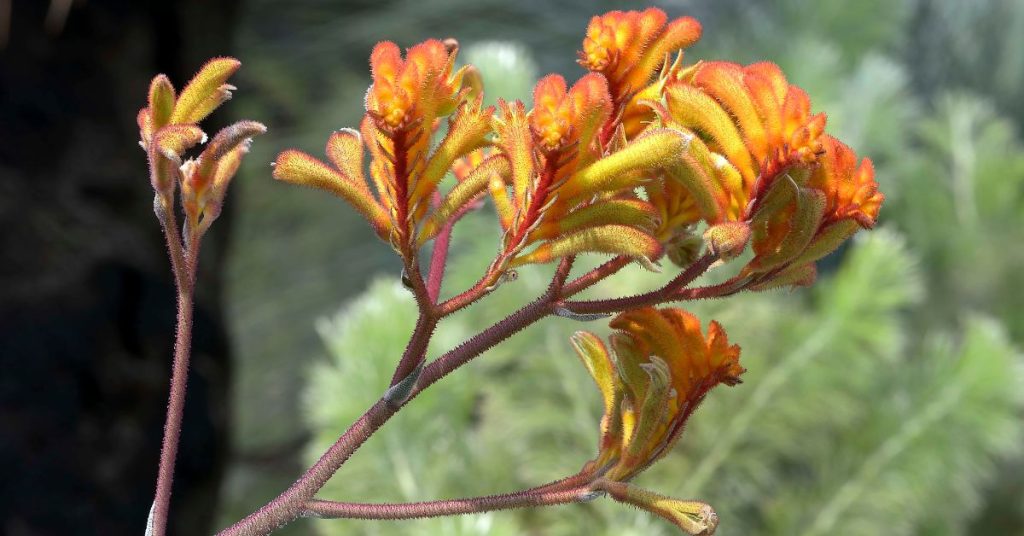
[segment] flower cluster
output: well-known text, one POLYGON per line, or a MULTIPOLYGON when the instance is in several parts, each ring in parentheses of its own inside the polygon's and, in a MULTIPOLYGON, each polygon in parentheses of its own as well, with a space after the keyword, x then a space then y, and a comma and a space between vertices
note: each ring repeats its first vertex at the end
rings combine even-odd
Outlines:
POLYGON ((647 307, 626 312, 615 318, 610 325, 618 331, 609 338, 615 358, 596 335, 581 331, 573 336, 573 345, 600 389, 605 405, 599 456, 588 464, 588 470, 612 480, 623 481, 630 479, 669 450, 678 438, 686 421, 710 389, 721 383, 735 386, 744 370, 739 364, 739 347, 730 343, 718 322, 711 321, 706 338, 702 335, 700 322, 694 315, 677 308, 658 309, 647 307))
MULTIPOLYGON (((409 49, 404 60, 396 44, 389 42, 378 43, 371 55, 372 84, 366 95, 366 114, 358 130, 342 129, 330 136, 326 149, 330 165, 300 151, 290 150, 279 154, 273 175, 280 180, 325 189, 347 200, 368 219, 379 236, 388 241, 405 259, 412 259, 424 239, 417 239, 417 229, 423 228, 440 182, 459 159, 488 144, 493 108, 483 108, 478 74, 471 65, 454 70, 458 47, 453 41, 428 40, 409 49), (432 149, 432 138, 445 117, 450 117, 445 137, 432 149), (369 173, 375 193, 370 190, 363 168, 364 147, 370 154, 369 173)), ((439 214, 436 206, 430 220, 435 224, 472 197, 472 193, 447 202, 439 214)), ((486 179, 490 169, 504 165, 490 161, 481 165, 479 176, 486 179)))
POLYGON ((235 174, 252 138, 267 131, 262 124, 252 121, 241 121, 219 131, 196 158, 184 158, 188 150, 207 141, 207 136, 197 124, 231 97, 234 87, 226 82, 241 64, 233 58, 217 58, 208 62, 178 95, 166 75, 159 75, 151 81, 147 107, 140 110, 137 120, 140 131, 140 144, 149 157, 152 184, 156 193, 156 208, 164 217, 173 212, 174 192, 179 185, 188 230, 197 236, 203 233, 218 216, 229 183, 235 174))
POLYGON ((658 309, 647 307, 626 312, 613 319, 610 326, 617 330, 610 338, 611 352, 596 335, 583 331, 577 332, 572 339, 577 353, 599 388, 604 404, 598 456, 586 465, 581 473, 593 479, 597 488, 609 492, 618 499, 652 511, 694 534, 713 532, 718 520, 706 504, 693 501, 677 501, 631 486, 627 482, 668 452, 678 439, 687 420, 710 390, 719 384, 736 385, 744 370, 739 364, 739 346, 730 345, 720 325, 712 320, 706 338, 702 333, 700 322, 694 315, 677 308, 658 309))
MULTIPOLYGON (((817 262, 860 229, 874 226, 882 201, 871 163, 825 132, 826 115, 812 112, 809 96, 771 63, 684 62, 683 50, 701 38, 701 24, 688 16, 670 21, 663 11, 613 11, 590 20, 578 62, 590 72, 570 84, 561 75, 546 75, 536 84, 531 103, 498 101, 497 107, 483 107, 483 82, 474 66, 456 67, 458 44, 453 40, 422 42, 402 53, 393 42, 378 43, 369 59, 372 77, 359 130, 343 129, 329 136, 326 149, 328 163, 294 149, 277 157, 274 175, 279 180, 328 190, 352 204, 402 257, 418 297, 436 305, 437 288, 418 292, 420 249, 447 231, 464 212, 491 200, 502 235, 497 254, 478 284, 479 294, 468 291, 450 301, 469 304, 521 265, 568 259, 587 253, 613 254, 621 266, 631 260, 654 271, 663 257, 695 274, 743 258, 735 276, 717 287, 724 293, 811 284, 817 262)), ((721 327, 713 321, 704 336, 699 319, 684 310, 650 307, 679 297, 668 287, 652 303, 623 298, 627 305, 612 322, 611 350, 595 335, 579 331, 572 340, 605 399, 599 453, 581 472, 596 489, 661 515, 693 534, 713 532, 718 519, 705 503, 671 499, 635 488, 627 482, 671 449, 693 411, 713 386, 740 382, 739 347, 729 344, 721 327)), ((211 173, 202 159, 187 172, 211 173)), ((438 316, 456 309, 440 304, 438 316)))
POLYGON ((693 194, 666 180, 648 188, 648 196, 659 209, 662 225, 659 231, 662 239, 690 231, 701 219, 711 226, 704 237, 710 247, 731 258, 741 252, 750 237, 755 256, 744 268, 752 288, 799 284, 813 280, 813 264, 861 228, 873 227, 884 196, 878 190, 871 163, 867 158, 859 163, 853 151, 825 132, 825 114, 812 115, 808 95, 799 87, 789 84, 779 68, 770 62, 745 66, 724 62, 707 62, 666 73, 662 102, 657 107, 659 123, 692 135, 690 172, 717 185, 718 211, 712 219, 695 204, 693 194))

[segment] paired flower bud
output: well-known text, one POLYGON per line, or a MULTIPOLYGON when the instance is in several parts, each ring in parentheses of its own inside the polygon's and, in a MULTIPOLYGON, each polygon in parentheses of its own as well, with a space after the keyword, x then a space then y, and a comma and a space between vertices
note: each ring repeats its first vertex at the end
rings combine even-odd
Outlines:
POLYGON ((604 404, 598 456, 585 465, 581 473, 593 479, 592 489, 608 492, 616 500, 637 506, 662 516, 690 534, 712 534, 719 520, 711 507, 699 501, 681 501, 649 492, 626 483, 670 450, 678 439, 687 420, 709 391, 720 383, 735 385, 744 370, 739 364, 739 347, 729 344, 720 326, 711 321, 706 338, 702 333, 699 320, 688 312, 675 308, 657 309, 648 307, 623 313, 611 321, 610 326, 618 331, 611 336, 611 353, 598 336, 588 332, 577 332, 572 339, 576 352, 599 388, 604 404))
POLYGON ((231 96, 234 86, 225 83, 241 64, 233 58, 218 58, 206 63, 178 96, 167 76, 159 75, 151 81, 148 106, 140 110, 137 119, 140 130, 141 145, 149 157, 152 184, 156 192, 159 211, 172 211, 174 190, 180 185, 184 211, 190 231, 202 234, 218 216, 229 183, 235 174, 252 138, 267 131, 262 124, 252 121, 241 121, 219 131, 196 159, 185 159, 185 152, 207 141, 207 135, 196 125, 231 96))
POLYGON ((721 383, 735 385, 744 370, 739 364, 739 346, 729 344, 720 324, 711 321, 706 338, 702 333, 700 322, 694 315, 677 308, 656 309, 648 307, 623 313, 611 321, 610 326, 618 331, 611 336, 612 353, 597 336, 587 332, 577 332, 572 339, 576 351, 601 391, 606 410, 602 419, 599 455, 584 468, 584 472, 615 481, 628 481, 670 450, 679 437, 687 420, 710 389, 721 383))

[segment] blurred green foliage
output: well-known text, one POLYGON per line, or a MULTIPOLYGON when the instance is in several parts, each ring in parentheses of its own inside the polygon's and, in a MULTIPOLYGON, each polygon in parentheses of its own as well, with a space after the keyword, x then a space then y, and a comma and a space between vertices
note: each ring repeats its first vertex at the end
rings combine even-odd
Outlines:
MULTIPOLYGON (((749 295, 692 307, 706 321, 715 317, 744 348, 745 385, 715 391, 692 420, 677 450, 639 481, 663 493, 707 499, 723 517, 720 534, 1024 534, 1024 462, 1020 347, 1024 341, 1024 246, 1024 110, 1019 97, 1024 81, 1024 4, 1010 0, 878 0, 808 4, 797 0, 686 0, 662 5, 671 15, 692 14, 705 24, 705 38, 686 57, 776 61, 829 117, 829 131, 876 162, 878 179, 888 198, 881 215, 885 227, 823 262, 823 280, 811 291, 749 295)), ((286 146, 316 152, 332 129, 357 124, 368 76, 365 56, 376 40, 393 39, 405 47, 425 37, 455 35, 465 44, 464 58, 483 69, 489 98, 528 98, 533 79, 551 69, 578 77, 573 56, 590 14, 634 3, 435 0, 327 3, 310 0, 281 4, 254 0, 246 13, 240 55, 246 65, 244 113, 270 124, 236 186, 236 214, 227 290, 239 358, 235 389, 238 461, 225 490, 224 522, 236 519, 277 494, 381 393, 414 322, 412 301, 394 281, 398 264, 342 202, 273 183, 260 165, 286 146), (369 287, 363 295, 330 316, 345 299, 369 287)), ((383 429, 335 478, 323 494, 345 500, 418 500, 512 491, 574 472, 594 453, 600 408, 596 392, 566 342, 576 323, 557 318, 516 337, 425 393, 383 429)), ((315 526, 322 534, 670 534, 665 523, 602 499, 586 505, 418 522, 320 522, 315 526)), ((430 349, 436 356, 541 290, 548 274, 533 268, 445 326, 430 349)), ((490 220, 483 214, 458 226, 448 290, 467 286, 493 253, 490 220)), ((619 276, 603 292, 633 292, 655 284, 644 276, 619 276)), ((296 522, 291 533, 306 534, 311 528, 296 522)))

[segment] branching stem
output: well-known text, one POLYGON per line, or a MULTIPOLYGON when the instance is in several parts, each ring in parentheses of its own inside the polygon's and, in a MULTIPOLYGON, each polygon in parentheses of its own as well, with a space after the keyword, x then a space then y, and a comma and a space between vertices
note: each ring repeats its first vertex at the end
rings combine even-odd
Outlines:
POLYGON ((580 301, 564 301, 561 306, 575 313, 583 314, 606 313, 613 313, 680 299, 678 291, 690 283, 706 271, 718 259, 710 254, 705 254, 667 284, 659 289, 649 292, 632 296, 613 299, 580 301))
MULTIPOLYGON (((220 536, 257 536, 266 534, 306 513, 334 517, 344 517, 357 512, 369 517, 370 509, 385 505, 361 505, 357 503, 328 503, 312 500, 315 494, 364 442, 406 404, 439 380, 486 351, 555 311, 564 300, 617 272, 629 262, 628 258, 618 257, 572 281, 567 282, 574 258, 562 259, 546 292, 537 299, 427 364, 408 397, 397 402, 389 402, 382 398, 372 406, 322 455, 320 459, 285 492, 257 511, 221 532, 220 536)), ((582 500, 587 478, 578 475, 534 489, 532 495, 539 494, 552 505, 582 500)), ((417 363, 424 359, 427 344, 443 308, 424 313, 421 305, 421 318, 401 362, 417 363)), ((391 505, 387 511, 393 518, 429 515, 435 508, 469 508, 473 503, 441 501, 411 505, 391 505)), ((668 284, 672 288, 656 291, 671 294, 694 280, 710 266, 714 259, 704 258, 668 284)), ((503 501, 517 502, 503 495, 485 499, 484 505, 494 510, 503 501)), ((521 501, 537 501, 532 496, 521 501)), ((407 368, 407 374, 416 368, 412 366, 407 368)))

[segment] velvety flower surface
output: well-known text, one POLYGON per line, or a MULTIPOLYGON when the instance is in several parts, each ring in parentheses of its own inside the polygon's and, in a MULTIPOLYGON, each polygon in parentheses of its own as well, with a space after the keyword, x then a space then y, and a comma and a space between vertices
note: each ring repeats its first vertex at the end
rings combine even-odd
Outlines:
POLYGON ((730 343, 718 322, 710 322, 706 336, 702 332, 700 321, 692 314, 681 309, 648 307, 622 313, 609 324, 617 330, 610 338, 611 352, 595 334, 579 331, 573 338, 574 346, 602 393, 605 411, 602 421, 599 455, 585 469, 610 480, 627 481, 669 451, 678 439, 688 418, 711 389, 720 384, 735 385, 744 371, 739 362, 739 347, 730 343))

